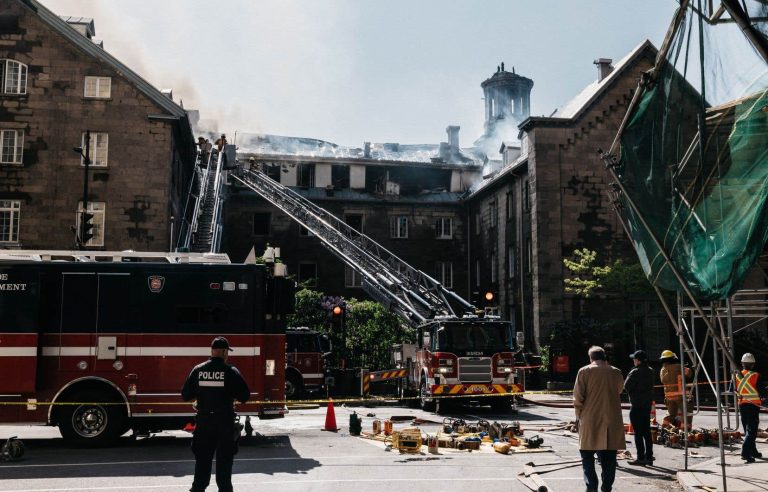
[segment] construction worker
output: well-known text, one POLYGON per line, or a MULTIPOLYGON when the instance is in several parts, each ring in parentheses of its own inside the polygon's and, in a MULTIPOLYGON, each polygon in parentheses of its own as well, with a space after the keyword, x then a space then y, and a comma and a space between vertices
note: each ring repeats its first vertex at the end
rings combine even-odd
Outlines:
POLYGON ((742 425, 745 433, 741 453, 742 459, 749 463, 754 463, 756 458, 762 458, 762 454, 757 451, 756 444, 756 434, 758 430, 760 406, 767 396, 765 386, 759 373, 753 370, 756 361, 754 355, 750 353, 746 353, 741 357, 742 371, 735 374, 736 389, 742 425))
MULTIPOLYGON (((660 371, 660 379, 664 387, 665 402, 667 410, 669 423, 673 425, 678 425, 682 426, 682 420, 678 418, 678 414, 682 412, 684 391, 682 385, 681 363, 676 354, 670 350, 664 350, 661 355, 660 360, 662 367, 660 371)), ((685 372, 686 382, 691 381, 692 375, 690 368, 685 368, 685 372)), ((687 424, 690 429, 692 422, 692 416, 691 409, 688 408, 687 424)))

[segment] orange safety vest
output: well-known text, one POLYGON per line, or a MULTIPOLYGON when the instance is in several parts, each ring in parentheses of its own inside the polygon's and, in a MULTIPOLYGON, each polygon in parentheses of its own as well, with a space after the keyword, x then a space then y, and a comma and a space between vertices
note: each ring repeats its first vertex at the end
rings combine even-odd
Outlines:
POLYGON ((739 373, 736 373, 737 392, 739 405, 749 403, 757 406, 761 406, 761 400, 757 388, 757 381, 759 377, 758 373, 753 371, 743 370, 739 373))

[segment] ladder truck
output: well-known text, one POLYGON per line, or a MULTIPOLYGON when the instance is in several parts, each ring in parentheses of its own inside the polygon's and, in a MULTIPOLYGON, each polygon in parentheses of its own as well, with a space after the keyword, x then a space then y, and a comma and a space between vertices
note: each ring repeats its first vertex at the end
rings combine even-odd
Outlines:
POLYGON ((393 349, 393 361, 397 368, 398 386, 401 397, 417 396, 422 408, 429 411, 437 411, 455 399, 474 399, 490 404, 497 410, 510 410, 515 395, 523 391, 522 371, 516 367, 515 357, 519 350, 511 322, 501 321, 497 316, 479 316, 477 308, 430 276, 410 265, 372 239, 292 190, 278 183, 259 170, 241 168, 230 177, 255 192, 311 232, 337 257, 361 276, 364 291, 398 316, 416 332, 417 344, 400 344, 393 349))

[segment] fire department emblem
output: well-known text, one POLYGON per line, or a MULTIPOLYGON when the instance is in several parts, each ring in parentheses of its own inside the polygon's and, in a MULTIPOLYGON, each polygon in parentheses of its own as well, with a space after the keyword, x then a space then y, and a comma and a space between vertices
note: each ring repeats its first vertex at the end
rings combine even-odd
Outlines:
POLYGON ((148 286, 151 292, 156 293, 161 292, 164 286, 165 282, 165 278, 162 276, 153 276, 148 277, 148 286))

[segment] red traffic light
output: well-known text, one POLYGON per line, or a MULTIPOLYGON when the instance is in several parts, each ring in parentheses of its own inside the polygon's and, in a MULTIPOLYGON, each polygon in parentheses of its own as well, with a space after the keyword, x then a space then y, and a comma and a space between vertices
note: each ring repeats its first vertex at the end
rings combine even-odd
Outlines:
POLYGON ((487 302, 489 302, 493 301, 494 297, 494 293, 489 291, 485 293, 484 298, 487 302))
POLYGON ((337 305, 333 307, 332 312, 334 316, 340 316, 344 311, 344 309, 342 307, 337 305))

